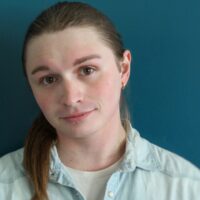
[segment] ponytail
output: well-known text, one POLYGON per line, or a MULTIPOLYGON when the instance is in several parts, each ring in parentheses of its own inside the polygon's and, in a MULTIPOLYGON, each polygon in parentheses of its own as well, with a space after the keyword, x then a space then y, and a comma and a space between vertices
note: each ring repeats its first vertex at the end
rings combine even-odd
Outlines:
POLYGON ((53 141, 55 141, 56 137, 55 129, 51 126, 45 118, 41 112, 39 116, 36 120, 35 120, 32 126, 26 139, 24 151, 24 159, 23 161, 24 167, 33 185, 34 190, 34 194, 32 198, 32 200, 48 200, 47 189, 49 175, 50 155, 50 151, 53 141))

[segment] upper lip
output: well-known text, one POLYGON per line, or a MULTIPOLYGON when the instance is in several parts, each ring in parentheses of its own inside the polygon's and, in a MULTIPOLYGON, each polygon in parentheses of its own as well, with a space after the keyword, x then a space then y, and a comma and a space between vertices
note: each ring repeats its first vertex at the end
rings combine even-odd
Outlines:
POLYGON ((90 111, 78 112, 74 113, 61 117, 62 118, 74 118, 79 117, 92 111, 94 110, 88 110, 90 111))

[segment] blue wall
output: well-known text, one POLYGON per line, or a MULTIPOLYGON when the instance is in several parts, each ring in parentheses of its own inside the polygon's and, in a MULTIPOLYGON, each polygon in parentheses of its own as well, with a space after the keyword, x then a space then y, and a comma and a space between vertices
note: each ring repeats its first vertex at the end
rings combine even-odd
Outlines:
MULTIPOLYGON (((106 13, 113 21, 124 38, 125 46, 131 50, 133 55, 132 74, 127 90, 127 96, 133 124, 140 132, 142 136, 157 144, 181 155, 200 167, 200 147, 199 143, 200 139, 200 48, 200 1, 196 0, 126 0, 122 2, 113 0, 107 1, 89 0, 83 1, 91 4, 106 13)), ((23 76, 20 58, 23 38, 28 25, 41 10, 58 1, 38 0, 0 0, 0 71, 1 75, 0 80, 0 108, 1 112, 0 117, 0 155, 16 149, 22 146, 26 133, 38 111, 36 104, 23 76)))

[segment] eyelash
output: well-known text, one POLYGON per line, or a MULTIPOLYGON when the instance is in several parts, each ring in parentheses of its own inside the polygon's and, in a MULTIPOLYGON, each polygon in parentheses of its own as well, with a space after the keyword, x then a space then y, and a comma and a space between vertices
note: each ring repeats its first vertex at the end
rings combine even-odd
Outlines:
MULTIPOLYGON (((50 74, 50 75, 45 76, 39 79, 39 84, 41 84, 47 86, 52 84, 58 81, 59 79, 59 77, 55 75, 51 74, 53 75, 50 74), (48 82, 47 80, 47 79, 51 79, 52 82, 50 83, 47 83, 48 82), (46 83, 45 84, 45 81, 47 81, 46 83)), ((93 66, 87 65, 88 66, 83 66, 79 68, 79 75, 82 76, 89 76, 93 74, 96 70, 93 66), (90 71, 85 71, 88 70, 90 71)))
POLYGON ((57 77, 54 75, 49 75, 45 76, 41 78, 40 77, 39 84, 41 84, 47 86, 52 84, 58 81, 58 77, 57 77), (48 81, 46 80, 50 78, 53 79, 53 82, 49 83, 47 83, 48 81), (46 83, 44 82, 47 81, 46 83))
POLYGON ((94 73, 96 70, 93 66, 87 65, 88 66, 84 66, 79 69, 80 75, 83 76, 88 76, 94 73), (89 70, 89 72, 87 71, 84 72, 84 70, 89 70))

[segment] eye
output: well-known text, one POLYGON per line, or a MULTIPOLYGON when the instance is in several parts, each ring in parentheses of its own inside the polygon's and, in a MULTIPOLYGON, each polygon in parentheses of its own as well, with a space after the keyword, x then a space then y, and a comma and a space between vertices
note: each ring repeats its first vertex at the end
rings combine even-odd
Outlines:
POLYGON ((47 77, 43 77, 40 81, 40 83, 47 86, 48 85, 50 85, 56 82, 57 81, 57 77, 53 76, 45 76, 47 77))
POLYGON ((83 66, 85 67, 81 67, 80 72, 81 75, 86 76, 91 74, 94 73, 95 70, 94 67, 90 66, 83 66))

